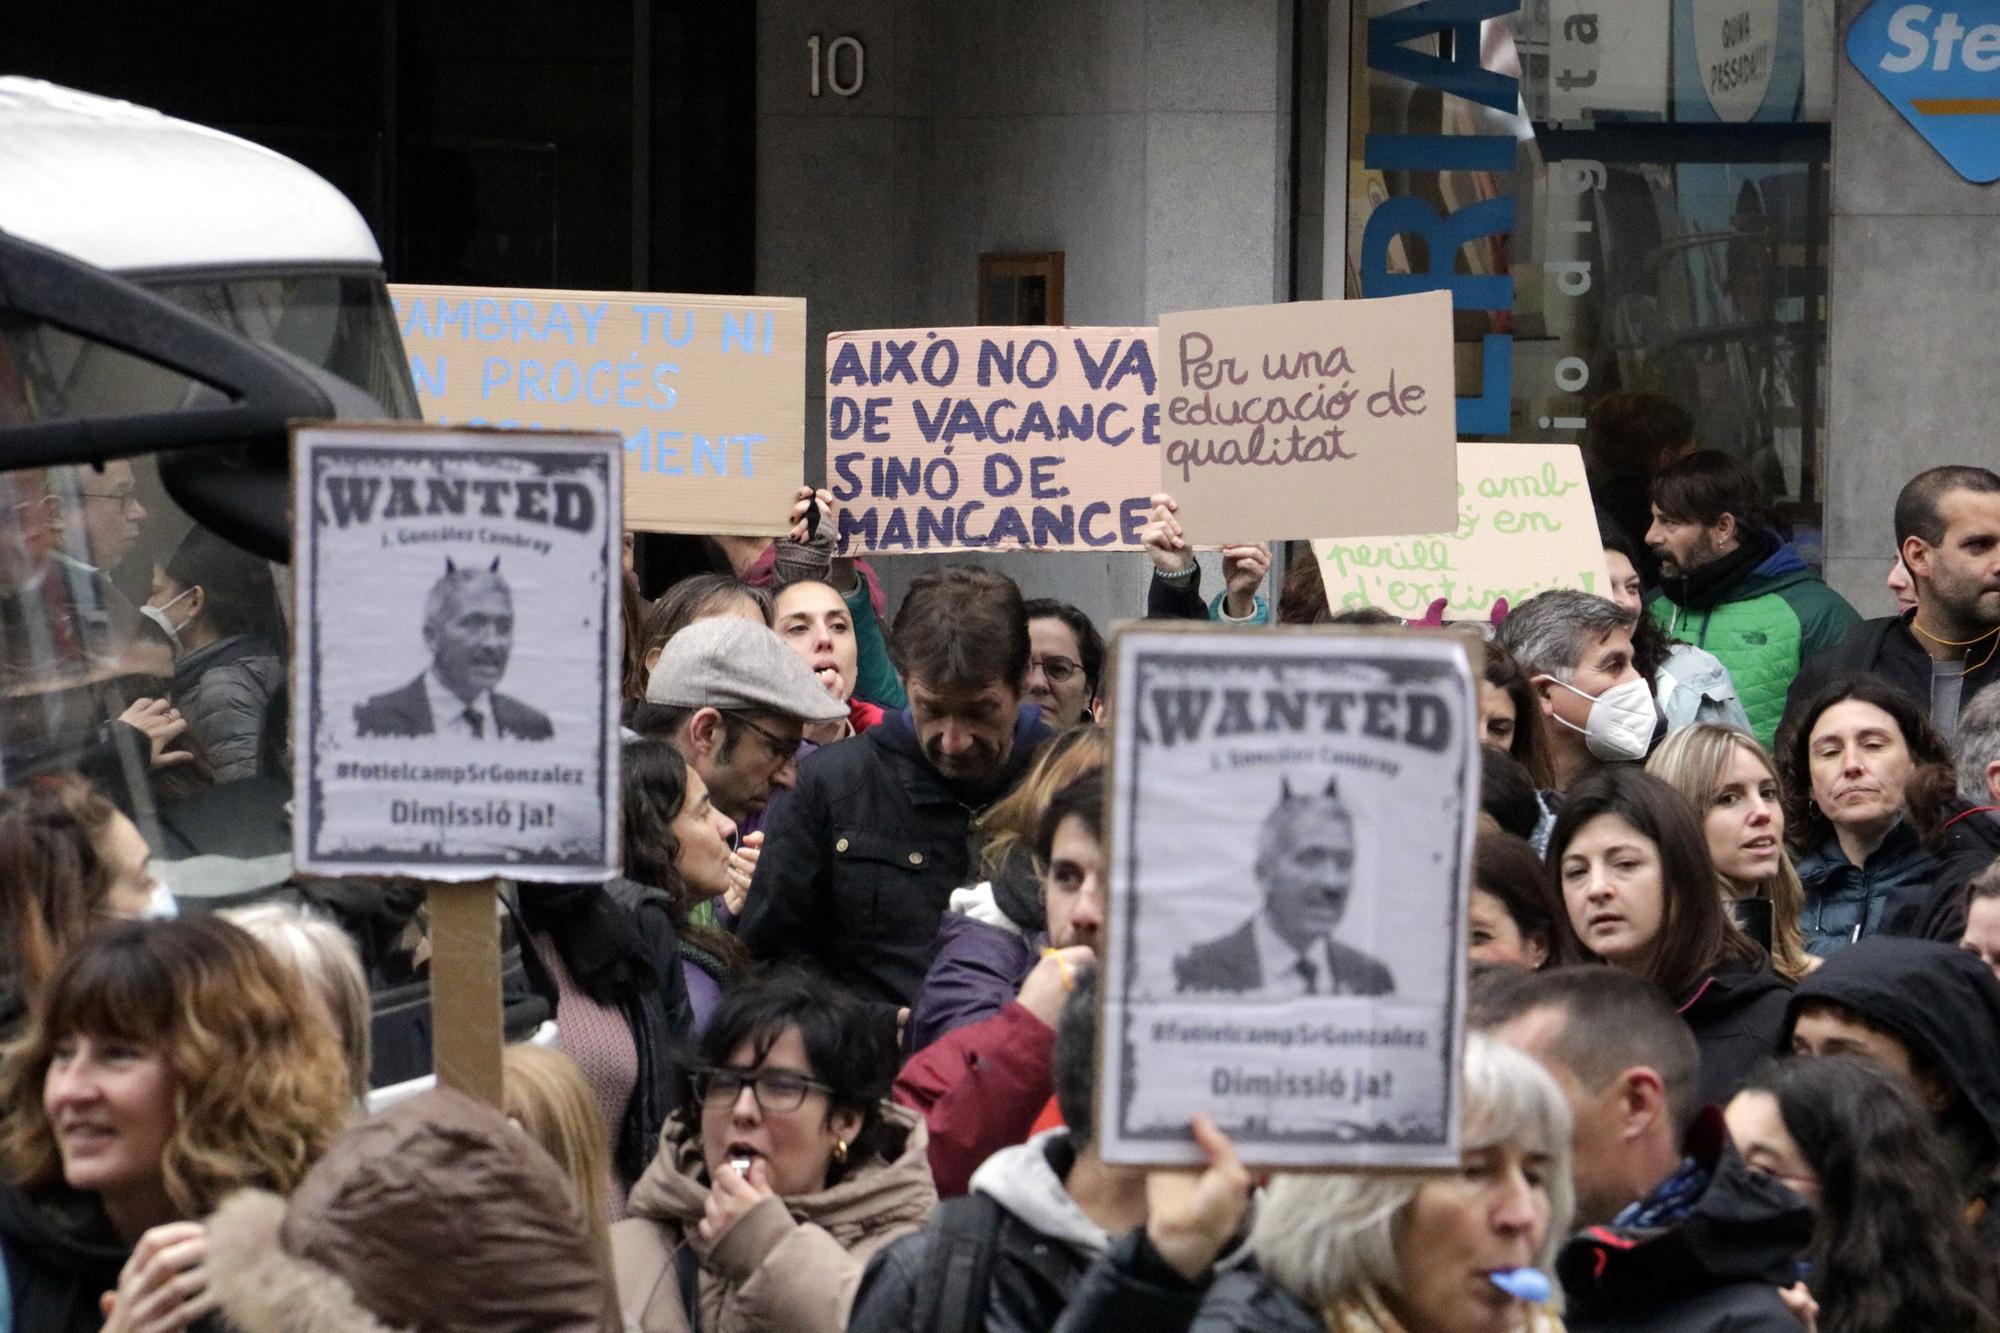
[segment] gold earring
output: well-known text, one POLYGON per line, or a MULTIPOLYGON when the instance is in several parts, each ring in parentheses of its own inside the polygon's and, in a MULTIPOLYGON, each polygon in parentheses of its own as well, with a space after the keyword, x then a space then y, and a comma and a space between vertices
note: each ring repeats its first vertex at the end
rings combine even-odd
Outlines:
POLYGON ((848 1143, 844 1140, 836 1139, 832 1154, 833 1159, 836 1164, 845 1164, 848 1157, 848 1143))

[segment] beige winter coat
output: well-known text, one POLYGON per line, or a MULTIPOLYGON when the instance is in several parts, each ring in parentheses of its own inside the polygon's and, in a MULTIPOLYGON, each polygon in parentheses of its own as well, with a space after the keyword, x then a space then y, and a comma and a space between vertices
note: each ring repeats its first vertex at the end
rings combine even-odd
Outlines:
POLYGON ((842 1333, 869 1257, 891 1241, 920 1228, 938 1201, 927 1160, 925 1127, 920 1117, 905 1108, 884 1103, 890 1146, 888 1160, 872 1159, 832 1187, 805 1197, 765 1199, 741 1216, 709 1247, 698 1231, 709 1191, 699 1140, 675 1119, 668 1122, 657 1157, 630 1194, 631 1217, 613 1227, 614 1265, 628 1329, 644 1333, 685 1333, 687 1327, 672 1255, 685 1242, 701 1261, 698 1288, 701 1333, 842 1333))

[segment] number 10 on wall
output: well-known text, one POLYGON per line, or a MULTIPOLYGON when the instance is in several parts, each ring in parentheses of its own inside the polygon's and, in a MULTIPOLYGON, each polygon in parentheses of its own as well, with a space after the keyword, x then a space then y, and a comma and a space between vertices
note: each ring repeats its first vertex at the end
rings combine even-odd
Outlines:
POLYGON ((823 95, 823 89, 843 97, 853 97, 862 90, 865 79, 865 50, 860 40, 852 36, 841 36, 823 44, 822 35, 815 33, 806 38, 809 54, 809 96, 817 98, 823 95))

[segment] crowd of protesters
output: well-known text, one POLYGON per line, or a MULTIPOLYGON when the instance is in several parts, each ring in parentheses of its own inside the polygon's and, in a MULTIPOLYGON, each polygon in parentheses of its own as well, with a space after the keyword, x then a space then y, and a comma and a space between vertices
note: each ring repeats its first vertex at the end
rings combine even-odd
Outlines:
MULTIPOLYGON (((1570 1330, 2000 1330, 2000 688, 2000 476, 1977 466, 1938 467, 1908 480, 1894 506, 1896 615, 1867 621, 1807 568, 1737 459, 1694 448, 1684 412, 1647 394, 1602 403, 1586 444, 1606 563, 1602 592, 1550 590, 1460 629, 1480 642, 1481 807, 1464 944, 1472 975, 1463 1085, 1465 1162, 1457 1173, 1252 1174, 1208 1116, 1191 1123, 1207 1169, 1138 1171, 1097 1154, 1095 965, 1106 914, 1107 643, 1089 616, 987 569, 946 563, 916 576, 892 614, 869 567, 835 555, 833 497, 801 487, 783 539, 714 538, 710 564, 649 601, 626 565, 621 878, 602 885, 511 885, 504 895, 508 1001, 554 1018, 554 1038, 508 1048, 502 1109, 441 1089, 384 1104, 384 997, 428 976, 426 926, 412 886, 288 881, 256 907, 175 900, 154 877, 131 797, 142 784, 175 856, 283 846, 285 637, 268 567, 196 529, 129 596, 112 576, 148 519, 128 465, 0 476, 18 523, 0 564, 0 634, 10 683, 54 660, 87 689, 9 692, 0 816, 0 1296, 17 1330, 624 1330, 717 1333, 1182 1329, 1421 1333, 1570 1330)), ((1312 559, 1229 545, 1213 595, 1165 494, 1144 529, 1148 615, 1236 624, 1401 624, 1371 607, 1330 607, 1312 559)))

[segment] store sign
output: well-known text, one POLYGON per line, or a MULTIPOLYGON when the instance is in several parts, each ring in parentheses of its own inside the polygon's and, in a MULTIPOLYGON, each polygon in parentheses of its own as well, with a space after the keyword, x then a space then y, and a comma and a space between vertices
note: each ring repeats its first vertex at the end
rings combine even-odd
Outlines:
MULTIPOLYGON (((1515 280, 1507 272, 1460 272, 1457 257, 1465 245, 1502 246, 1515 225, 1516 202, 1510 178, 1506 190, 1443 213, 1428 199, 1412 192, 1380 199, 1366 218, 1357 268, 1363 297, 1384 297, 1442 290, 1451 292, 1453 310, 1512 312, 1515 280), (1405 237, 1414 234, 1423 239, 1428 258, 1424 269, 1410 272, 1405 237)), ((1366 19, 1366 54, 1368 70, 1511 116, 1520 106, 1520 80, 1482 65, 1481 22, 1516 12, 1519 0, 1422 0, 1393 12, 1366 19), (1449 58, 1433 54, 1441 38, 1448 39, 1449 58)), ((1364 148, 1363 169, 1379 173, 1466 171, 1511 177, 1517 160, 1514 134, 1367 134, 1364 148)), ((1513 336, 1496 330, 1482 336, 1478 395, 1456 399, 1457 430, 1460 435, 1504 435, 1509 433, 1513 378, 1513 336)))
POLYGON ((2000 179, 2000 0, 1960 0, 1944 6, 1877 0, 1852 23, 1845 43, 1848 57, 1863 75, 1965 180, 1985 184, 2000 179))

